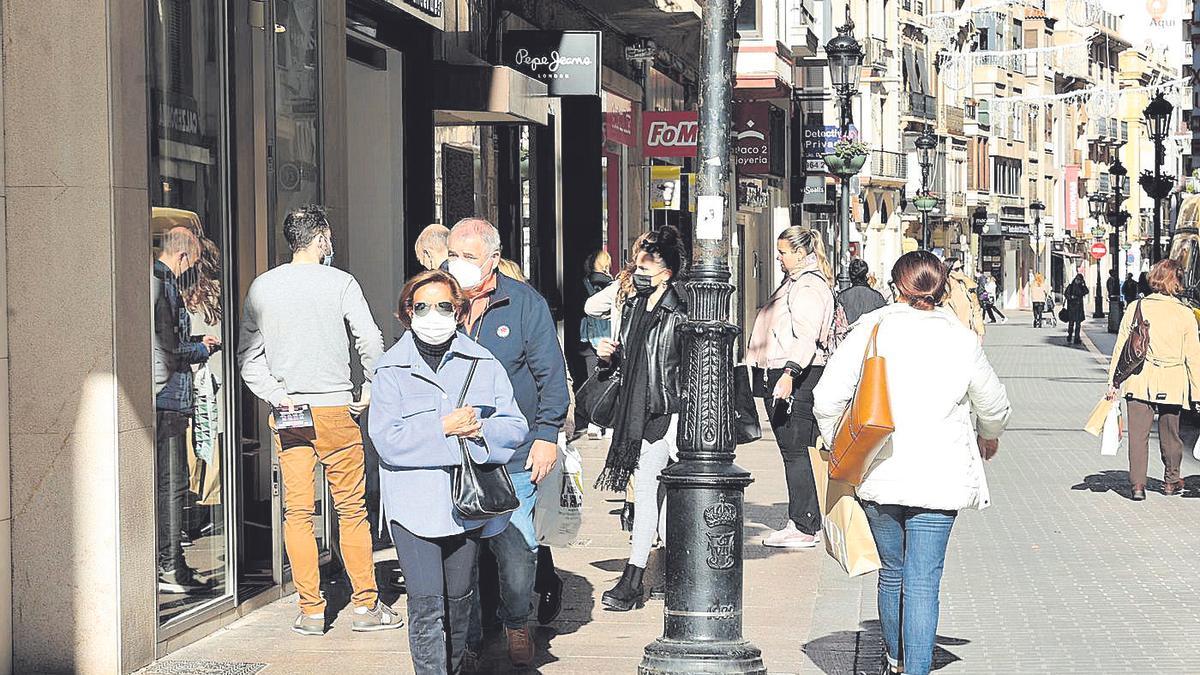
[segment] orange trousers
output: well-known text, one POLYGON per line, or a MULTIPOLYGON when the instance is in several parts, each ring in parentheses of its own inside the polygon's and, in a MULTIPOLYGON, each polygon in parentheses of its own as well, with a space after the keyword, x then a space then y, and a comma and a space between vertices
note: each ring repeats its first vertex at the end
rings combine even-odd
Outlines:
POLYGON ((325 602, 320 593, 320 575, 314 525, 316 495, 315 470, 318 462, 323 465, 338 517, 340 550, 353 589, 352 602, 359 607, 374 608, 377 598, 371 538, 365 502, 364 449, 360 428, 346 406, 313 408, 314 429, 283 429, 274 435, 284 486, 284 537, 286 552, 291 563, 293 580, 300 598, 300 610, 307 615, 324 612, 325 602))

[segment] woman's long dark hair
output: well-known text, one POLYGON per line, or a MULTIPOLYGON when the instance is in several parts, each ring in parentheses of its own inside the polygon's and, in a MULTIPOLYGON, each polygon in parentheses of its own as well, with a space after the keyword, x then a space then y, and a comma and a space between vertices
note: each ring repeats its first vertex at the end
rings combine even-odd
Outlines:
POLYGON ((640 246, 640 250, 659 258, 672 273, 671 282, 676 283, 686 276, 689 259, 686 248, 679 232, 675 227, 668 225, 663 225, 648 233, 640 246))

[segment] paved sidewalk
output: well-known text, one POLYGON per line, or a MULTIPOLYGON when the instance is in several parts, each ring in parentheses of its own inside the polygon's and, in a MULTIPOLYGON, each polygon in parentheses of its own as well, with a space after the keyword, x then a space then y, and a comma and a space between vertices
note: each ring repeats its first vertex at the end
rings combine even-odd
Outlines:
MULTIPOLYGON (((1186 454, 1186 496, 1169 498, 1157 493, 1162 483, 1151 479, 1149 500, 1138 504, 1126 499, 1127 456, 1100 457, 1097 440, 1079 429, 1104 389, 1105 368, 1092 348, 1065 346, 1065 326, 1035 330, 1029 314, 1013 312, 1007 325, 990 327, 986 348, 1015 405, 1015 416, 997 457, 988 467, 994 507, 962 514, 956 526, 945 571, 936 662, 939 673, 1198 673, 1200 662, 1191 640, 1200 628, 1200 576, 1193 573, 1200 520, 1194 516, 1200 491, 1200 464, 1186 454)), ((784 516, 784 489, 777 450, 769 439, 743 448, 737 461, 756 476, 746 497, 746 635, 761 648, 771 673, 878 673, 880 648, 873 575, 848 580, 822 551, 775 552, 757 544, 768 527, 779 527, 784 516)), ((615 582, 628 551, 628 537, 617 528, 617 500, 589 491, 585 525, 577 546, 555 552, 567 582, 567 603, 560 621, 539 631, 538 673, 634 673, 644 645, 661 633, 662 601, 650 601, 643 610, 622 614, 603 611, 597 597, 615 582)), ((188 673, 187 664, 205 660, 264 664, 263 673, 411 673, 405 632, 354 635, 344 615, 325 638, 302 638, 288 629, 296 608, 293 595, 167 657, 159 672, 188 673)), ((599 443, 580 444, 592 474, 604 455, 599 443)), ((1085 333, 1102 344, 1103 324, 1089 321, 1085 333)), ((502 659, 491 661, 491 672, 504 672, 502 659)), ((1150 474, 1161 474, 1161 463, 1153 457, 1150 474)))

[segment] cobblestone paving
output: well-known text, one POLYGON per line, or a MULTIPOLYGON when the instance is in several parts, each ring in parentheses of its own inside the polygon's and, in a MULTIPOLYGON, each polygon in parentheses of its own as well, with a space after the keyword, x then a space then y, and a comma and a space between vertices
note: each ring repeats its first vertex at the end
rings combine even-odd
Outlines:
MULTIPOLYGON (((1200 577, 1194 573, 1200 490, 1200 465, 1186 453, 1186 496, 1169 498, 1155 492, 1162 483, 1151 481, 1149 500, 1136 504, 1125 497, 1127 456, 1100 457, 1096 439, 1079 429, 1104 388, 1104 367, 1093 347, 1066 347, 1065 328, 1033 330, 1029 314, 1011 313, 1011 323, 990 329, 986 347, 1015 405, 1015 415, 998 457, 988 468, 994 506, 983 512, 965 512, 956 526, 945 571, 936 665, 939 673, 1200 673, 1200 660, 1192 643, 1200 627, 1200 577)), ((875 602, 875 576, 848 579, 822 551, 779 552, 758 545, 765 531, 783 524, 785 495, 779 456, 770 437, 739 449, 738 463, 756 476, 746 495, 745 635, 761 648, 771 673, 877 674, 881 649, 875 602)), ((589 490, 584 528, 577 546, 555 552, 568 585, 561 619, 538 631, 537 673, 635 673, 643 646, 662 633, 662 601, 650 600, 644 609, 625 614, 603 611, 597 597, 615 582, 628 551, 628 535, 618 531, 614 496, 589 490)), ((215 634, 168 656, 170 660, 266 663, 263 673, 411 673, 405 631, 355 635, 342 616, 324 638, 299 637, 288 630, 295 611, 295 595, 252 613, 215 634)), ((591 474, 603 461, 604 445, 586 442, 580 445, 591 474)), ((1089 344, 1112 350, 1101 321, 1088 325, 1089 344)), ((488 672, 505 672, 501 639, 488 654, 488 672)), ((344 582, 326 585, 332 597, 345 596, 344 582)), ((1151 459, 1151 475, 1161 472, 1161 462, 1151 459)), ((403 596, 387 595, 402 610, 403 596)))

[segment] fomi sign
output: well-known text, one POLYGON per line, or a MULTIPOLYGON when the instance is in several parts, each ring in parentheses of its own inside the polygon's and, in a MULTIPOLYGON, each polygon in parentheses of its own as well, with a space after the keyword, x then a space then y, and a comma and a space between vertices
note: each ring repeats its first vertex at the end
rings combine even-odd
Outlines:
POLYGON ((698 112, 644 112, 642 116, 642 134, 644 155, 648 157, 694 157, 697 153, 698 127, 698 112))

